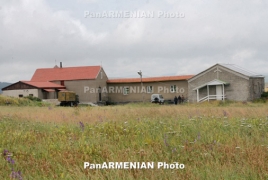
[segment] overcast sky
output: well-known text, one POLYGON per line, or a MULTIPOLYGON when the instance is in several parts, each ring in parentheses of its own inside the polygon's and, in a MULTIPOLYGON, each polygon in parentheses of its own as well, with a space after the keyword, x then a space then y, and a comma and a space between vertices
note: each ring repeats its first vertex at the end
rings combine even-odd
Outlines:
POLYGON ((208 0, 84 0, 0 0, 0 82, 16 82, 20 80, 30 80, 36 68, 50 68, 63 61, 63 67, 78 66, 102 65, 108 77, 139 77, 137 71, 142 70, 144 77, 168 75, 176 75, 195 74, 217 63, 230 63, 238 65, 263 75, 268 75, 268 9, 268 0, 220 0, 214 1, 208 0), (105 12, 115 12, 122 11, 127 12, 122 18, 110 17, 105 16, 105 12), (153 17, 143 16, 136 18, 125 15, 136 12, 144 13, 153 12, 153 17), (161 13, 166 13, 166 15, 179 14, 176 18, 163 17, 161 13), (103 17, 97 18, 92 17, 97 13, 104 14, 103 17), (91 16, 84 18, 89 12, 91 16))

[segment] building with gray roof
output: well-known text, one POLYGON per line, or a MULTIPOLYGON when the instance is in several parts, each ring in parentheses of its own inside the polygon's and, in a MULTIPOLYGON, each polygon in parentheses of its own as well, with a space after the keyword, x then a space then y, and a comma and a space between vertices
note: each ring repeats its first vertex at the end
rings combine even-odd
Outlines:
POLYGON ((217 64, 205 70, 194 76, 188 80, 188 98, 190 102, 200 102, 214 100, 223 100, 246 101, 250 101, 256 99, 260 97, 264 90, 265 85, 264 76, 254 72, 245 69, 239 66, 232 64, 217 64))

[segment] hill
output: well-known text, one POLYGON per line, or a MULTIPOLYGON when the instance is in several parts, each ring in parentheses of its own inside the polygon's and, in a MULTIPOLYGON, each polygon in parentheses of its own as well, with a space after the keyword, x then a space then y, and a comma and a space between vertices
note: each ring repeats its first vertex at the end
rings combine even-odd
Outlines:
POLYGON ((3 88, 11 84, 11 83, 4 82, 0 82, 0 95, 2 92, 2 88, 3 88))

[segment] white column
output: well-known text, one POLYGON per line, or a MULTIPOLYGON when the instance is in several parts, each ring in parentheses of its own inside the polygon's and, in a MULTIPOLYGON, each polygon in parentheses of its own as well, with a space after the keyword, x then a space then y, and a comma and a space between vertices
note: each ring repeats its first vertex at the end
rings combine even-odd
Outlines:
POLYGON ((224 84, 222 84, 223 90, 223 102, 225 99, 225 95, 224 88, 224 84))

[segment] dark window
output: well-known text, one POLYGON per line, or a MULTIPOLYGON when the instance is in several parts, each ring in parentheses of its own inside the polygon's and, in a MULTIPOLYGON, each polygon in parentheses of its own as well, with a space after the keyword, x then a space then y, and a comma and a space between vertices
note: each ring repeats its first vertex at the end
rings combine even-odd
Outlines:
POLYGON ((21 95, 20 93, 19 97, 23 97, 22 93, 21 95))
POLYGON ((61 85, 64 86, 64 81, 61 81, 61 85))

